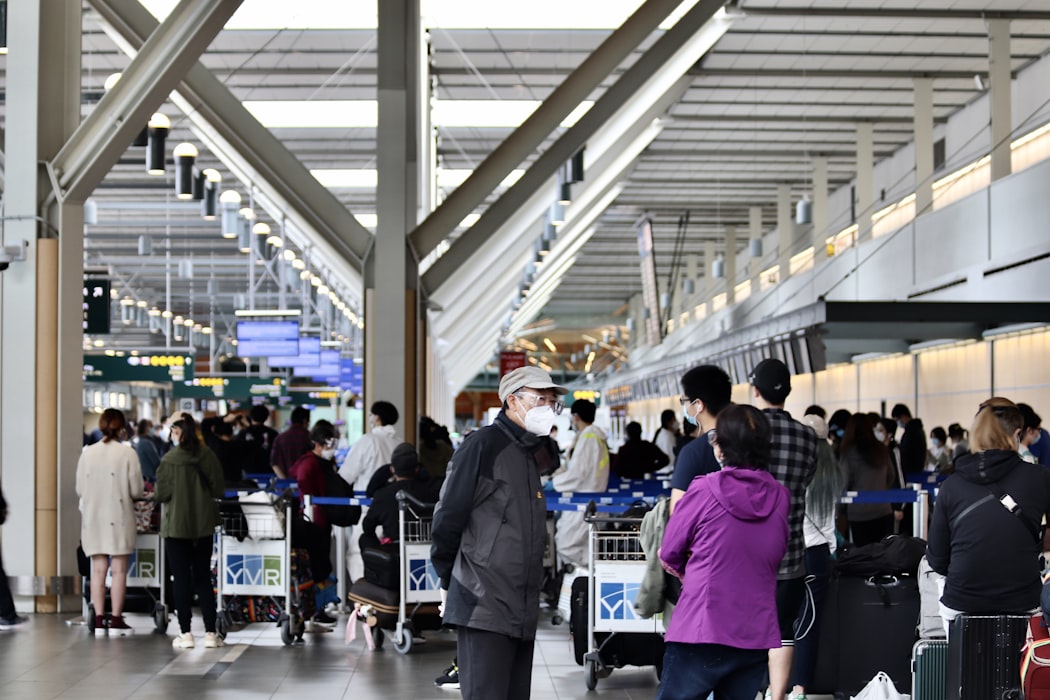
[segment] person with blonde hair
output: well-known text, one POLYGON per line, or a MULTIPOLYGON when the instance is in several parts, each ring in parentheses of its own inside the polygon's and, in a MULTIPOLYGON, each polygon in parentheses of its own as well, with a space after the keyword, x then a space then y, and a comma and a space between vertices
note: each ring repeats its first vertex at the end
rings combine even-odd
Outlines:
POLYGON ((946 577, 940 602, 941 614, 947 630, 959 614, 982 614, 1027 613, 1039 607, 1041 586, 1039 555, 1043 552, 1040 524, 1050 509, 1050 470, 1024 461, 1017 452, 1023 423, 1022 413, 1013 402, 1001 397, 992 397, 981 404, 970 432, 972 453, 958 457, 954 474, 944 481, 939 492, 930 529, 927 556, 931 568, 946 577))
POLYGON ((133 500, 143 497, 144 482, 137 453, 130 445, 120 443, 127 421, 120 410, 109 408, 101 414, 98 425, 103 439, 84 449, 78 461, 75 479, 82 520, 81 546, 91 561, 91 600, 95 614, 93 628, 96 635, 112 634, 122 636, 133 634, 123 617, 129 557, 135 548, 136 528, 133 500), (111 615, 107 622, 105 615, 106 583, 107 573, 111 573, 110 593, 111 615))

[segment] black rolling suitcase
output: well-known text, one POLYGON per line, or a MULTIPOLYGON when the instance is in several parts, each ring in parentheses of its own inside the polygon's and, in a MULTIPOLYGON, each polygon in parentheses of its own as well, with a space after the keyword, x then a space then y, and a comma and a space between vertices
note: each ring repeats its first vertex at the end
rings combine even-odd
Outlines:
POLYGON ((396 625, 399 612, 400 597, 398 591, 384 588, 362 578, 352 584, 347 593, 347 597, 351 602, 358 603, 368 609, 368 614, 376 618, 376 626, 383 629, 392 629, 396 625))
POLYGON ((842 693, 847 697, 858 694, 879 671, 883 671, 891 678, 899 693, 909 693, 912 680, 912 650, 916 637, 916 626, 919 616, 920 599, 917 580, 909 576, 858 577, 841 575, 831 578, 828 596, 825 602, 813 692, 824 693, 842 693))
POLYGON ((1026 615, 960 615, 953 621, 949 637, 948 650, 946 700, 1021 700, 1021 681, 1019 672, 1022 648, 1025 643, 1030 617, 1026 615))

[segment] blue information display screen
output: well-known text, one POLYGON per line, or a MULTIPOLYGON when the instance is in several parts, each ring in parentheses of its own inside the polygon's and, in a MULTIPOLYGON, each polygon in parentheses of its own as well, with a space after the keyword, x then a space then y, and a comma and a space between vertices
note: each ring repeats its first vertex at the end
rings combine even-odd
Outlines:
POLYGON ((322 350, 320 367, 307 369, 304 373, 314 380, 327 381, 331 380, 334 383, 338 384, 341 372, 340 355, 339 350, 322 350))
POLYGON ((256 357, 265 356, 297 356, 299 352, 299 320, 273 320, 271 321, 238 321, 237 326, 238 354, 242 356, 256 357))
POLYGON ((321 363, 321 341, 319 337, 305 337, 299 337, 299 350, 298 355, 288 356, 273 356, 268 358, 268 362, 271 367, 292 368, 318 368, 321 363))

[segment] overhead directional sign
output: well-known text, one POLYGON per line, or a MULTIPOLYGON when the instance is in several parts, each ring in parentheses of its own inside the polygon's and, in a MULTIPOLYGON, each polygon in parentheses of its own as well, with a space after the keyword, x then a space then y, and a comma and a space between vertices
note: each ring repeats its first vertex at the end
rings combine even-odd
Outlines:
POLYGON ((164 383, 180 383, 193 377, 194 360, 192 355, 174 354, 147 354, 122 356, 99 354, 84 355, 84 380, 101 382, 118 381, 144 381, 164 383))
POLYGON ((268 397, 273 398, 285 395, 286 391, 285 379, 278 377, 268 378, 246 377, 203 376, 175 384, 173 388, 173 395, 177 398, 215 399, 219 398, 234 399, 248 399, 252 397, 268 397))

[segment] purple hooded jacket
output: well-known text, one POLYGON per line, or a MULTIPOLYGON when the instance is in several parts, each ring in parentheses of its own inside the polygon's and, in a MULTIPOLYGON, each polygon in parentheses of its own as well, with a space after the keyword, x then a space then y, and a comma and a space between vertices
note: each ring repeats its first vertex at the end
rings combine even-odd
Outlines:
POLYGON ((660 559, 666 569, 684 574, 682 593, 665 636, 667 641, 687 643, 711 643, 746 649, 767 649, 781 646, 775 599, 777 570, 787 546, 790 492, 767 472, 745 468, 727 467, 720 471, 694 478, 668 522, 660 551, 660 559))

